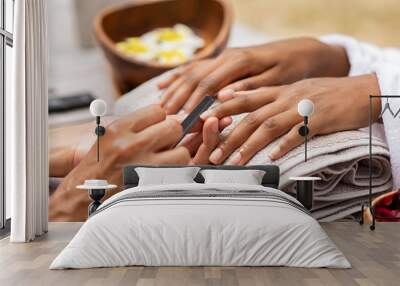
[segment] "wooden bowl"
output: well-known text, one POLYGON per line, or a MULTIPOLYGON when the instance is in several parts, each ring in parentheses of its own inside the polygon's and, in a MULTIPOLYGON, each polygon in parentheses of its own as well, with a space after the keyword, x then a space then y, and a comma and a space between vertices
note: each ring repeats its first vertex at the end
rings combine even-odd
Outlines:
POLYGON ((138 85, 176 66, 168 66, 153 62, 141 62, 125 55, 117 49, 115 44, 129 37, 141 35, 156 28, 165 27, 170 27, 177 23, 182 23, 187 25, 205 40, 205 45, 202 49, 198 50, 191 60, 198 60, 218 55, 226 46, 229 35, 233 17, 232 8, 227 0, 187 0, 137 1, 130 3, 113 6, 102 11, 95 17, 94 28, 96 37, 110 64, 113 81, 120 96, 138 85))

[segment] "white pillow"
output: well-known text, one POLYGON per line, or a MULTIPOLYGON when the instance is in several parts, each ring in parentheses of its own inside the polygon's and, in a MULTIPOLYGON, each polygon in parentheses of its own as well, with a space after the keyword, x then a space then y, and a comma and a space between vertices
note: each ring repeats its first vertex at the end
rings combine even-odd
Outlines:
POLYGON ((250 169, 246 170, 227 170, 209 169, 201 170, 200 172, 204 178, 205 183, 229 183, 240 184, 257 185, 261 185, 263 178, 265 174, 265 171, 261 170, 250 169))
POLYGON ((201 168, 197 167, 169 168, 158 167, 154 168, 142 167, 138 167, 134 169, 137 173, 139 178, 138 186, 158 185, 169 184, 174 184, 195 183, 194 179, 201 168))

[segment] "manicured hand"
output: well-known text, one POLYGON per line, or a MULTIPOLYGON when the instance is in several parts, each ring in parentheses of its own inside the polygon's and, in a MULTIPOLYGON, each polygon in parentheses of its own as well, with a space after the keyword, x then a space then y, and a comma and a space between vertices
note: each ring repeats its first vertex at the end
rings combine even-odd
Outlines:
MULTIPOLYGON (((307 98, 313 101, 316 108, 309 122, 310 136, 327 134, 339 131, 357 129, 368 125, 369 94, 380 94, 376 74, 353 77, 337 78, 326 78, 308 79, 286 86, 263 88, 256 90, 235 93, 231 99, 202 114, 203 119, 211 117, 223 118, 231 115, 249 112, 211 154, 210 161, 215 164, 221 164, 237 149, 228 164, 242 165, 249 161, 256 153, 273 141, 280 137, 278 144, 269 155, 272 160, 276 160, 284 155, 289 151, 304 142, 304 138, 298 134, 298 129, 303 125, 303 118, 297 113, 297 105, 303 99, 307 98)), ((380 111, 380 101, 374 101, 373 121, 378 119, 380 111)))
POLYGON ((254 89, 265 86, 271 86, 291 83, 308 77, 343 76, 347 75, 349 68, 346 52, 343 48, 327 45, 317 40, 309 38, 299 38, 269 43, 254 47, 228 49, 215 59, 208 59, 190 63, 177 69, 171 76, 159 84, 159 88, 166 89, 161 100, 161 104, 166 110, 168 114, 174 114, 182 108, 189 113, 199 103, 204 96, 214 95, 218 93, 220 97, 231 96, 233 92, 254 89))
POLYGON ((122 168, 127 165, 135 164, 154 165, 185 165, 190 163, 191 158, 188 150, 184 147, 170 148, 182 137, 182 128, 179 122, 173 119, 167 119, 164 111, 160 106, 154 105, 142 109, 120 119, 116 120, 107 127, 105 135, 100 140, 100 162, 97 162, 97 149, 95 143, 87 154, 82 158, 78 164, 65 178, 54 194, 50 197, 49 208, 49 220, 83 221, 87 215, 87 207, 90 201, 86 192, 75 189, 77 185, 81 184, 87 179, 106 179, 110 183, 121 185, 122 181, 122 168))

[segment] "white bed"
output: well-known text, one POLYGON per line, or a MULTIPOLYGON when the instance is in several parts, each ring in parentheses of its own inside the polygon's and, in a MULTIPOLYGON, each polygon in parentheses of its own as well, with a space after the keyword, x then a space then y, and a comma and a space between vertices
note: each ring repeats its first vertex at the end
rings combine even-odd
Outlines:
POLYGON ((69 244, 51 264, 50 269, 107 267, 135 265, 156 266, 277 266, 350 268, 350 264, 326 234, 315 219, 292 197, 276 189, 255 185, 187 183, 181 184, 142 186, 130 188, 112 197, 103 203, 95 214, 89 218, 69 244))

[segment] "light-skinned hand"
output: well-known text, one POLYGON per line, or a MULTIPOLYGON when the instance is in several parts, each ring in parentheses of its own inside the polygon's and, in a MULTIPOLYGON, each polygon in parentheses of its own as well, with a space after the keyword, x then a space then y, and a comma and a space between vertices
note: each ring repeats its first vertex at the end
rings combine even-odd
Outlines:
MULTIPOLYGON (((88 179, 104 179, 113 184, 122 185, 122 170, 124 166, 133 164, 154 165, 186 165, 190 163, 191 158, 188 150, 184 146, 170 149, 181 137, 183 133, 180 123, 173 119, 166 119, 166 112, 158 105, 152 105, 116 120, 107 126, 105 135, 100 138, 100 162, 97 162, 97 148, 95 143, 65 178, 49 200, 49 220, 82 221, 87 217, 87 207, 90 201, 86 192, 76 189, 76 186, 88 179)), ((115 192, 109 192, 109 196, 115 192)))

